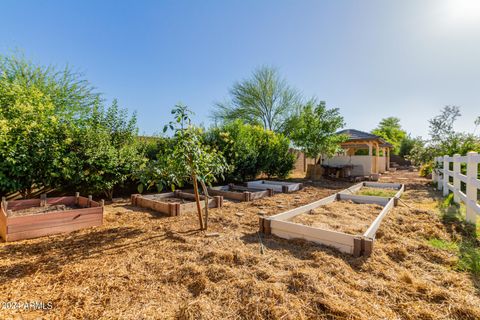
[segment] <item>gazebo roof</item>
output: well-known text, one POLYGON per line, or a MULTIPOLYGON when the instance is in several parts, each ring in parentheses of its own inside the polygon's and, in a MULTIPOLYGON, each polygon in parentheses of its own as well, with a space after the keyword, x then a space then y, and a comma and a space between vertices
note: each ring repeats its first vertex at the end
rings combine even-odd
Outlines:
POLYGON ((392 145, 384 140, 384 139, 376 135, 358 130, 352 129, 346 129, 344 130, 338 131, 337 134, 343 134, 348 136, 349 137, 347 141, 348 142, 369 141, 376 141, 380 143, 380 147, 392 147, 392 145))

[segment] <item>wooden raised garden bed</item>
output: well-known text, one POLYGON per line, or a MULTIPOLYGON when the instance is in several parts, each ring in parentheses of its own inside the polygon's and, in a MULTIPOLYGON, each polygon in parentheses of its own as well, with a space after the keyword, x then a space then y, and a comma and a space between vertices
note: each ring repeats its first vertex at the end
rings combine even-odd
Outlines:
POLYGON ((343 252, 357 256, 368 256, 372 253, 375 235, 384 217, 395 204, 395 198, 390 198, 370 196, 362 196, 340 192, 307 205, 272 216, 260 218, 260 231, 266 234, 272 234, 285 239, 293 239, 298 238, 333 247, 343 252))
POLYGON ((257 189, 230 184, 225 186, 220 186, 208 188, 208 194, 214 196, 223 196, 224 198, 239 201, 251 201, 265 197, 269 196, 273 196, 274 192, 273 189, 269 189, 265 190, 257 189))
POLYGON ((361 182, 346 189, 340 192, 346 194, 352 194, 364 196, 371 196, 389 198, 394 198, 396 205, 398 200, 404 192, 405 188, 404 184, 394 183, 390 183, 368 182, 361 182))
POLYGON ((293 192, 302 189, 302 184, 300 183, 286 182, 279 181, 261 180, 257 180, 255 181, 251 181, 247 182, 247 187, 251 188, 264 190, 271 189, 276 192, 280 192, 285 193, 293 192))
MULTIPOLYGON (((161 213, 165 213, 171 216, 177 216, 183 213, 194 212, 197 210, 194 194, 178 191, 173 192, 147 195, 133 194, 131 197, 131 201, 132 205, 153 210, 161 213)), ((215 196, 208 200, 208 207, 210 208, 223 207, 223 196, 215 196)), ((201 200, 201 208, 205 208, 205 202, 201 200)), ((202 194, 199 199, 204 200, 205 198, 202 194)))
POLYGON ((102 225, 103 221, 103 202, 97 202, 92 200, 90 195, 88 198, 77 195, 75 196, 48 198, 44 196, 40 199, 6 201, 2 201, 0 213, 0 235, 4 241, 13 241, 34 238, 54 234, 70 232, 85 228, 102 225))

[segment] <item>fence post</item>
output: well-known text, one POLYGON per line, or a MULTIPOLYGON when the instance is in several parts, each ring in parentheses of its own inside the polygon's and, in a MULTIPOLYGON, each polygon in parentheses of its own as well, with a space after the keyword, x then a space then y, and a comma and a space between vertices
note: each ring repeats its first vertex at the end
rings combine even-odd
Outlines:
POLYGON ((453 159, 453 169, 454 173, 453 176, 454 196, 454 202, 456 203, 460 203, 460 197, 459 193, 461 189, 461 182, 459 177, 461 164, 459 163, 460 154, 454 154, 453 159))
MULTIPOLYGON (((443 171, 440 171, 439 172, 437 180, 437 188, 438 190, 442 190, 443 188, 443 180, 445 176, 443 169, 438 169, 443 171)), ((438 157, 437 159, 436 157, 436 164, 444 162, 442 157, 438 157)))
POLYGON ((449 192, 448 184, 449 182, 449 164, 448 155, 445 155, 443 158, 443 166, 444 170, 443 179, 443 196, 448 196, 449 192))
POLYGON ((466 193, 467 197, 466 210, 466 221, 475 224, 476 222, 476 212, 474 208, 477 202, 477 187, 473 180, 478 178, 478 160, 476 160, 477 152, 469 152, 467 155, 467 188, 466 193))

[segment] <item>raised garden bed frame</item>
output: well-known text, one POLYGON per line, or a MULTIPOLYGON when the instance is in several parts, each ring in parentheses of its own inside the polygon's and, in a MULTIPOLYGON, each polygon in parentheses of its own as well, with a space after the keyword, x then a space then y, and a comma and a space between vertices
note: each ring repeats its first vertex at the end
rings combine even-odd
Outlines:
MULTIPOLYGON (((340 192, 340 193, 345 194, 354 194, 359 191, 364 187, 371 188, 388 189, 392 189, 397 191, 395 195, 393 196, 395 203, 396 206, 397 204, 399 199, 405 190, 405 188, 404 184, 396 183, 389 183, 369 182, 363 182, 356 184, 340 192)), ((364 197, 368 197, 370 196, 362 195, 364 197)))
MULTIPOLYGON (((177 216, 184 213, 197 211, 194 194, 183 192, 177 190, 173 192, 157 194, 154 196, 158 199, 152 199, 140 194, 135 194, 131 195, 131 201, 132 205, 153 210, 154 211, 167 214, 170 216, 177 216), (174 203, 161 201, 157 198, 176 198, 194 201, 189 203, 174 203)), ((223 196, 213 196, 208 202, 208 207, 210 208, 223 207, 223 196)), ((201 209, 205 208, 205 202, 201 201, 201 209)), ((199 199, 203 200, 206 198, 201 194, 199 199)))
POLYGON ((71 196, 48 198, 45 196, 39 199, 19 200, 8 201, 2 200, 0 212, 0 234, 3 240, 7 242, 35 238, 50 235, 69 232, 90 227, 101 226, 103 222, 103 211, 104 213, 103 201, 99 202, 93 201, 91 195, 88 198, 80 196, 77 192, 76 196, 71 196), (14 211, 49 205, 76 205, 83 208, 63 211, 56 211, 18 216, 10 216, 14 211))
POLYGON ((212 196, 221 196, 228 199, 239 201, 251 201, 265 197, 269 196, 273 196, 274 192, 272 189, 263 190, 230 184, 225 186, 220 186, 208 188, 208 194, 212 196))
POLYGON ((251 188, 264 190, 271 189, 276 192, 287 193, 297 191, 301 189, 302 189, 303 185, 301 183, 287 182, 280 181, 260 180, 256 180, 254 181, 250 181, 246 183, 248 188, 251 188))
POLYGON ((360 183, 333 195, 303 206, 269 217, 260 217, 260 232, 267 234, 272 234, 285 239, 293 239, 298 238, 333 247, 344 253, 352 254, 357 257, 362 256, 369 256, 372 252, 376 233, 382 221, 391 209, 396 205, 398 198, 404 190, 404 185, 400 186, 395 197, 390 198, 373 196, 365 196, 352 194, 363 186, 374 187, 395 187, 396 184, 360 183), (316 208, 333 202, 344 200, 349 200, 361 204, 376 204, 384 207, 365 232, 361 235, 354 235, 332 230, 304 225, 287 221, 296 216, 310 211, 316 208))

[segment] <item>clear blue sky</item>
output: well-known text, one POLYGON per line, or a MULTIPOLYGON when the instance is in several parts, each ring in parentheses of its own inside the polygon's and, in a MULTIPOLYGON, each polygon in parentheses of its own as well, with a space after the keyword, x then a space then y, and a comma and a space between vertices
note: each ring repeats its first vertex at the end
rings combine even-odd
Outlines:
POLYGON ((196 111, 195 121, 208 125, 213 102, 225 99, 233 82, 248 77, 255 68, 261 65, 275 65, 290 83, 308 97, 314 96, 327 101, 327 106, 340 108, 349 128, 371 130, 382 117, 399 116, 406 131, 425 136, 428 130, 427 120, 437 113, 444 104, 460 105, 463 115, 458 124, 458 129, 472 132, 474 118, 480 114, 480 0, 321 1, 242 0, 233 1, 41 1, 1 0, 0 5, 0 55, 18 49, 35 62, 62 66, 68 63, 80 71, 109 99, 117 97, 121 105, 138 113, 140 131, 146 133, 160 132, 163 124, 169 120, 169 109, 180 100, 196 111))

